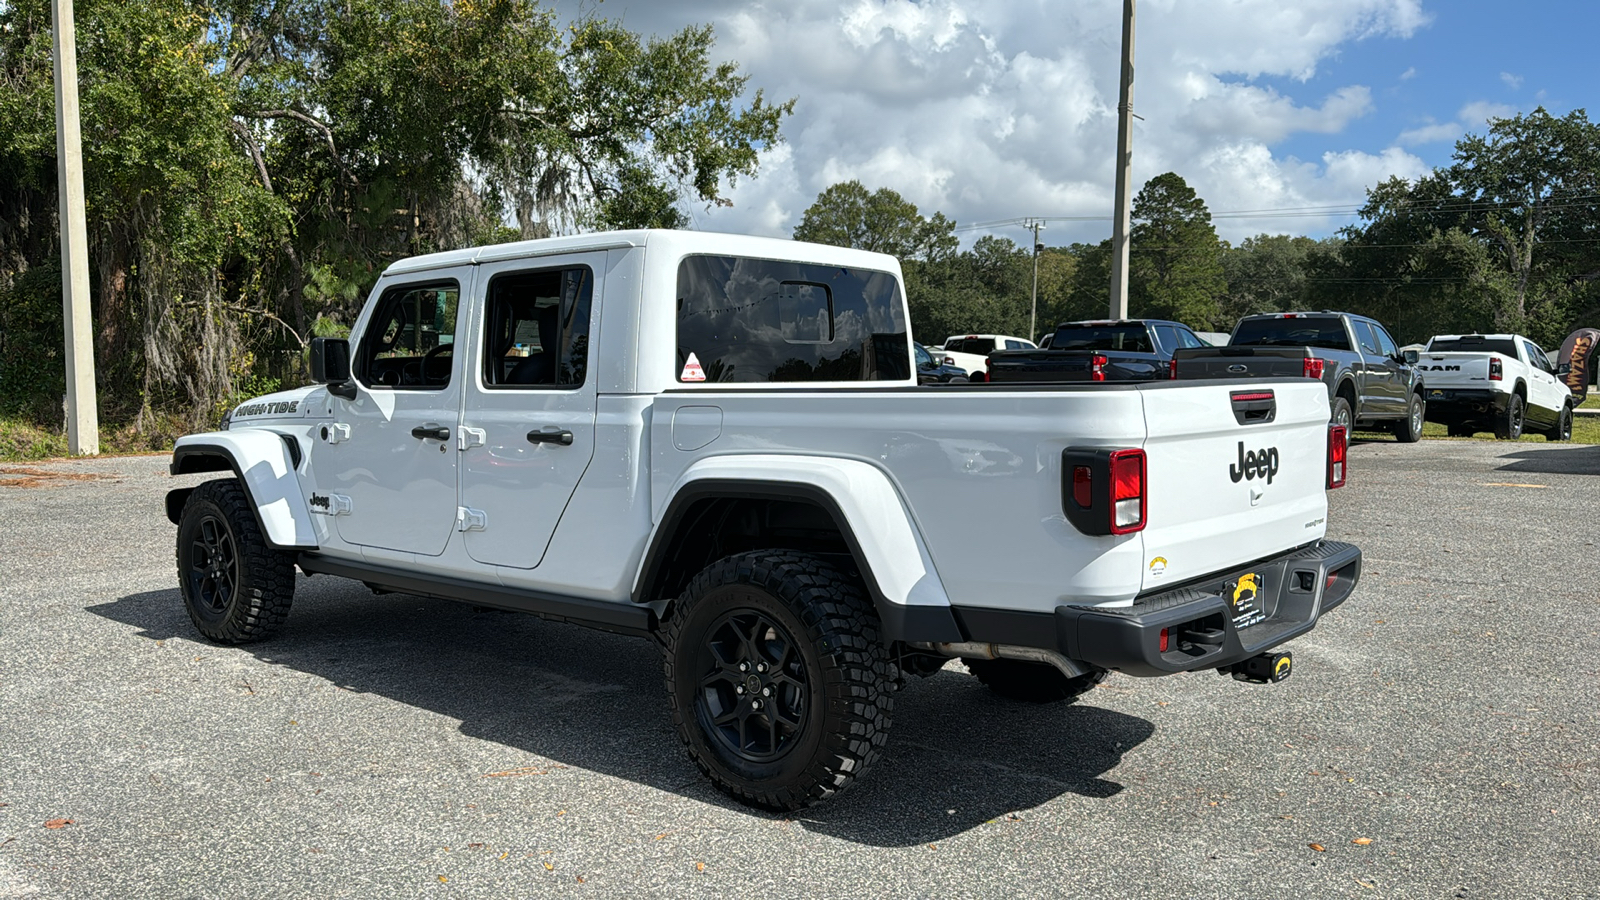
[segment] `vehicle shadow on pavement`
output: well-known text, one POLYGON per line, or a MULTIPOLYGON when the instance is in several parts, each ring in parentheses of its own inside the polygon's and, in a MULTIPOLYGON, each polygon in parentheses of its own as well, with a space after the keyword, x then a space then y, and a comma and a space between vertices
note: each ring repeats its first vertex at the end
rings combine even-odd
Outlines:
MULTIPOLYGON (((839 798, 790 817, 753 811, 725 797, 701 775, 682 749, 667 712, 658 650, 652 642, 444 601, 397 594, 377 596, 342 578, 298 576, 295 606, 283 630, 271 640, 226 650, 327 680, 347 690, 375 695, 460 721, 462 734, 775 822, 790 818, 812 831, 867 845, 908 846, 935 842, 991 821, 1024 819, 1032 808, 1070 794, 1094 803, 1119 793, 1123 786, 1103 777, 1127 752, 1152 736, 1155 727, 1146 720, 1093 706, 1093 693, 1075 705, 1034 706, 996 698, 971 677, 948 669, 928 679, 914 678, 896 697, 895 723, 885 755, 868 775, 839 798)), ((144 639, 204 642, 187 618, 177 589, 133 594, 87 611, 137 628, 144 639)), ((502 768, 528 765, 520 756, 502 768)))
POLYGON ((1504 454, 1501 458, 1516 461, 1499 466, 1496 470, 1503 471, 1566 475, 1600 475, 1600 445, 1590 445, 1562 447, 1558 446, 1547 449, 1528 450, 1504 454))

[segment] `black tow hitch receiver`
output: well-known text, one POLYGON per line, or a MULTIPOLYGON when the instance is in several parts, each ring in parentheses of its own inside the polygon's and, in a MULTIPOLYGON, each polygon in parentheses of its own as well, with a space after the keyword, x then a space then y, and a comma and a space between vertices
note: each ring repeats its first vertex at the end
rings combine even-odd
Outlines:
POLYGON ((1231 674, 1235 680, 1254 684, 1278 683, 1286 680, 1293 671, 1292 653, 1286 652, 1265 653, 1217 670, 1222 674, 1231 674))

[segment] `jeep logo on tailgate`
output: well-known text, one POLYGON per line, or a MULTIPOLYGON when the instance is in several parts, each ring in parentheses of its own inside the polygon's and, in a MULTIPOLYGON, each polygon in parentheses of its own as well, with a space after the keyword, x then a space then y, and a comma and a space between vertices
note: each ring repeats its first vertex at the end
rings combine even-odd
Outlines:
POLYGON ((1236 464, 1230 465, 1229 472, 1232 481, 1236 483, 1245 480, 1264 477, 1269 485, 1279 470, 1279 451, 1275 446, 1247 452, 1242 441, 1238 445, 1239 460, 1236 464))

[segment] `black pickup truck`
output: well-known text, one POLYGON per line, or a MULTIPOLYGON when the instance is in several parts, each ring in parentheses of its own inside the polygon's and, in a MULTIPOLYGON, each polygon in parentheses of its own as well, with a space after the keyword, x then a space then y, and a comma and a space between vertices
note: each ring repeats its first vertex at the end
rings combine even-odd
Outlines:
POLYGON ((1259 314, 1240 319, 1226 347, 1181 350, 1174 357, 1175 377, 1185 379, 1228 377, 1256 378, 1309 377, 1323 380, 1329 391, 1331 422, 1348 427, 1359 426, 1390 429, 1402 443, 1420 440, 1426 407, 1420 373, 1409 363, 1381 324, 1370 318, 1340 311, 1259 314))
POLYGON ((1186 325, 1166 320, 1131 319, 1063 322, 1050 337, 1048 349, 992 352, 988 358, 989 381, 1046 383, 1111 381, 1118 382, 1162 380, 1173 377, 1171 363, 1175 351, 1182 348, 1201 348, 1209 346, 1186 325))

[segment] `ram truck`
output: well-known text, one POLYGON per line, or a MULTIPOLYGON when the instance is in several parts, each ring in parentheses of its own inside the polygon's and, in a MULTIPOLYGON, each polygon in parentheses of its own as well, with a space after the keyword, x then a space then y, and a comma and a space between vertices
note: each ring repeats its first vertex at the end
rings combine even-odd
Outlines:
POLYGON ((1443 423, 1451 436, 1468 436, 1480 430, 1492 430, 1498 439, 1516 440, 1527 430, 1543 434, 1550 440, 1567 440, 1571 438, 1574 397, 1540 347, 1524 336, 1509 334, 1436 335, 1417 356, 1416 367, 1422 377, 1428 405, 1428 419, 1443 423))
POLYGON ((1282 313, 1247 316, 1239 321, 1225 347, 1181 350, 1175 353, 1175 379, 1227 377, 1249 378, 1297 376, 1320 379, 1328 391, 1332 422, 1348 427, 1363 426, 1391 430, 1401 443, 1421 440, 1426 405, 1420 376, 1380 323, 1365 316, 1327 311, 1310 313, 1282 313))
POLYGON ((988 380, 992 382, 1025 382, 1042 383, 1065 382, 1146 381, 1174 378, 1173 353, 1180 348, 1202 348, 1208 346, 1187 326, 1173 321, 1140 319, 1063 322, 1049 338, 1048 349, 1000 351, 990 353, 988 359, 988 380))
POLYGON ((1113 672, 1146 677, 1213 670, 1253 684, 1282 680, 1293 665, 1284 645, 1351 597, 1362 567, 1358 548, 1326 539, 1327 489, 1344 481, 1345 431, 1330 425, 1322 386, 1302 379, 1026 387, 917 383, 899 262, 890 256, 792 241, 692 232, 630 231, 538 240, 401 259, 382 273, 347 339, 317 338, 309 348, 313 386, 263 396, 233 409, 226 428, 177 440, 170 471, 219 476, 167 494, 182 601, 199 633, 223 644, 262 640, 285 623, 301 573, 532 614, 656 640, 674 728, 689 756, 723 792, 762 808, 797 809, 835 794, 868 771, 885 749, 903 677, 934 674, 955 657, 997 695, 1037 702, 1073 700, 1113 672))

